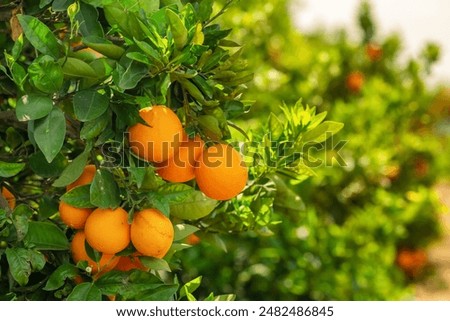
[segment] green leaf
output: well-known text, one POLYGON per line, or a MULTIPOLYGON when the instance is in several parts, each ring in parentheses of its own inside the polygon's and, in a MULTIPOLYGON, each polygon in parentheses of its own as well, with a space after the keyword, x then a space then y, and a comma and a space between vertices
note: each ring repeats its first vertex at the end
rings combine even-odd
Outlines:
POLYGON ((135 297, 140 301, 173 301, 174 297, 178 290, 178 285, 172 284, 174 285, 162 285, 154 289, 139 293, 139 295, 135 297))
POLYGON ((104 33, 101 25, 98 19, 98 12, 96 8, 88 4, 81 2, 78 13, 75 15, 75 19, 79 24, 79 31, 83 37, 94 36, 103 37, 104 33))
POLYGON ((40 150, 29 157, 29 164, 34 173, 44 178, 56 177, 60 175, 63 171, 66 165, 67 165, 67 161, 65 157, 60 153, 56 156, 52 162, 48 163, 44 155, 40 150))
POLYGON ((170 205, 170 212, 172 216, 182 219, 190 220, 194 220, 202 218, 210 214, 214 210, 218 203, 216 200, 211 199, 207 197, 200 191, 193 190, 190 196, 183 201, 178 203, 174 203, 170 205))
POLYGON ((175 231, 174 237, 174 241, 177 241, 185 239, 188 236, 194 233, 199 230, 197 227, 191 225, 185 224, 176 224, 174 227, 174 233, 175 231))
POLYGON ((73 0, 54 0, 52 5, 52 9, 55 11, 66 11, 70 5, 75 1, 73 0))
POLYGON ((66 122, 64 114, 60 109, 55 107, 45 118, 35 121, 34 138, 38 146, 45 156, 46 160, 50 163, 53 161, 60 151, 65 139, 66 129, 66 122))
POLYGON ((36 88, 43 92, 48 93, 52 93, 56 92, 61 88, 63 83, 64 77, 63 71, 61 67, 51 56, 45 55, 46 56, 41 56, 35 59, 28 69, 29 76, 32 83, 36 88))
POLYGON ((16 116, 19 121, 25 121, 43 118, 51 112, 53 107, 53 103, 52 99, 47 96, 40 95, 34 94, 23 95, 17 102, 16 111, 16 116))
POLYGON ((97 171, 93 181, 90 187, 90 200, 93 205, 100 208, 117 208, 121 202, 119 189, 112 173, 103 169, 97 170, 97 171))
POLYGON ((85 45, 102 54, 107 57, 117 60, 121 58, 125 51, 126 50, 122 48, 105 39, 104 38, 91 35, 86 37, 81 40, 85 45))
POLYGON ((74 111, 76 116, 79 120, 84 122, 92 120, 100 116, 108 109, 109 105, 109 98, 105 95, 98 92, 94 90, 84 90, 78 92, 74 95, 73 102, 74 111))
POLYGON ((153 270, 171 272, 171 270, 168 263, 163 259, 152 257, 145 257, 143 256, 139 258, 141 262, 144 266, 153 270))
POLYGON ((80 138, 87 140, 93 139, 101 134, 109 123, 110 118, 108 113, 104 113, 104 114, 90 121, 85 122, 80 132, 80 138))
POLYGON ((65 194, 61 196, 61 201, 65 202, 71 206, 79 208, 92 208, 96 207, 92 205, 90 201, 90 185, 88 184, 86 185, 78 186, 65 193, 65 194))
POLYGON ((21 172, 24 168, 25 167, 25 163, 9 163, 1 161, 0 162, 0 177, 8 178, 16 175, 21 172))
POLYGON ((170 27, 176 48, 179 50, 183 49, 186 44, 187 44, 188 38, 188 32, 185 25, 184 24, 178 15, 173 11, 167 8, 166 13, 166 17, 170 27))
POLYGON ((30 221, 28 228, 28 232, 24 239, 24 243, 26 247, 35 249, 40 250, 67 250, 69 247, 69 243, 65 235, 55 224, 48 222, 40 222, 30 221))
POLYGON ((123 90, 132 89, 136 87, 139 82, 148 72, 148 66, 133 60, 127 58, 128 61, 125 62, 125 66, 121 65, 122 64, 117 65, 116 71, 113 73, 114 81, 118 87, 123 90))
POLYGON ((97 78, 98 76, 94 69, 87 63, 82 60, 75 58, 71 57, 67 57, 58 60, 58 62, 62 67, 63 72, 65 76, 79 78, 77 77, 86 78, 97 78))
POLYGON ((53 186, 58 187, 63 187, 68 185, 72 183, 78 179, 81 175, 87 163, 90 151, 92 147, 91 145, 87 145, 85 150, 72 161, 63 171, 61 175, 53 184, 53 186))
POLYGON ((198 12, 198 18, 203 22, 209 19, 212 13, 213 9, 213 0, 202 0, 199 5, 198 12))
POLYGON ((80 284, 75 287, 71 293, 67 298, 68 301, 101 301, 102 295, 102 294, 99 288, 93 283, 91 283, 85 282, 80 284))
POLYGON ((134 39, 137 46, 154 62, 158 64, 159 64, 163 63, 161 62, 162 58, 159 52, 151 46, 151 45, 144 41, 140 41, 136 39, 134 39))
POLYGON ((323 142, 341 130, 345 125, 342 123, 330 121, 325 121, 316 127, 310 130, 303 134, 302 139, 303 142, 308 142, 319 143, 323 142))
POLYGON ((71 279, 78 275, 79 274, 79 270, 73 265, 68 263, 63 263, 62 265, 58 266, 58 267, 50 276, 43 290, 48 291, 52 291, 56 290, 60 288, 64 285, 66 279, 71 279))
POLYGON ((95 283, 104 295, 115 295, 119 293, 125 299, 133 299, 140 300, 139 297, 141 293, 147 293, 164 285, 164 283, 154 275, 144 271, 136 270, 132 270, 127 272, 117 271, 111 271, 101 276, 95 283))
POLYGON ((200 276, 188 282, 181 287, 180 292, 180 298, 182 298, 188 295, 188 294, 192 294, 195 290, 197 290, 200 285, 201 285, 202 277, 203 276, 200 276))
MULTIPOLYGON (((108 22, 111 26, 117 25, 124 36, 130 39, 133 39, 133 37, 140 39, 143 37, 141 29, 139 24, 139 20, 136 15, 129 8, 133 6, 129 6, 123 5, 118 2, 110 5, 104 6, 104 11, 105 17, 108 22)), ((137 4, 134 1, 133 4, 137 4)), ((139 8, 137 6, 136 10, 139 8)))
POLYGON ((20 58, 20 57, 23 47, 23 34, 20 34, 20 35, 16 41, 14 43, 12 50, 12 56, 15 62, 16 61, 20 58))
POLYGON ((127 57, 138 62, 140 62, 144 64, 150 65, 151 63, 147 56, 139 52, 130 52, 126 54, 126 58, 127 57))
POLYGON ((20 204, 14 209, 12 217, 12 220, 17 233, 17 241, 20 241, 19 242, 23 240, 28 231, 29 221, 30 217, 33 215, 33 211, 27 206, 23 204, 20 204))
POLYGON ((53 198, 46 195, 44 195, 39 201, 38 217, 40 221, 48 218, 52 216, 58 212, 58 202, 53 198))
POLYGON ((27 249, 19 248, 7 248, 5 251, 7 260, 9 265, 9 269, 12 276, 21 286, 25 286, 28 282, 29 277, 33 271, 38 271, 42 270, 46 263, 45 258, 43 254, 36 251, 27 249))
POLYGON ((269 130, 272 139, 276 140, 283 134, 284 130, 284 126, 283 124, 275 114, 271 112, 269 116, 268 122, 269 130))
POLYGON ((172 203, 176 203, 180 202, 184 200, 192 194, 193 188, 188 185, 184 184, 176 183, 178 184, 166 184, 158 188, 158 193, 162 195, 168 202, 172 203))
POLYGON ((26 37, 35 48, 42 53, 51 56, 56 59, 59 57, 59 45, 57 39, 46 25, 33 16, 23 15, 17 15, 19 21, 26 37))

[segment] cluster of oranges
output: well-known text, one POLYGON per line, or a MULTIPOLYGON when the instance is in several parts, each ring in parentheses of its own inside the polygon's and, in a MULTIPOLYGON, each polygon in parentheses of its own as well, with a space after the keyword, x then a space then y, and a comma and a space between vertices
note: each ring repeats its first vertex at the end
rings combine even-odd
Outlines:
POLYGON ((132 152, 141 158, 153 163, 157 169, 157 173, 164 179, 170 182, 186 182, 195 179, 200 190, 208 197, 218 200, 227 200, 233 198, 243 190, 248 178, 248 171, 239 153, 234 148, 227 144, 218 143, 207 147, 200 137, 188 138, 178 117, 171 109, 165 106, 157 105, 141 109, 139 113, 145 124, 139 123, 129 128, 129 141, 132 152))
MULTIPOLYGON (((77 230, 71 242, 71 251, 73 259, 76 263, 80 261, 87 261, 92 273, 105 272, 115 269, 125 271, 133 269, 149 270, 139 261, 139 256, 145 255, 160 258, 164 257, 171 247, 174 236, 174 229, 170 220, 156 209, 145 209, 135 213, 132 223, 128 224, 128 212, 122 208, 104 209, 76 208, 64 202, 60 202, 59 209, 61 220, 69 227, 77 230), (88 255, 86 249, 86 242, 95 250, 101 253, 100 262, 94 262, 88 255), (131 242, 137 252, 127 256, 116 255, 127 248, 131 242)), ((88 165, 78 179, 67 187, 67 191, 81 185, 90 184, 94 177, 96 169, 94 165, 88 165)))
MULTIPOLYGON (((195 179, 199 188, 206 196, 218 200, 227 200, 233 198, 243 190, 248 178, 248 171, 239 153, 231 145, 219 143, 206 147, 204 142, 198 135, 193 138, 188 137, 177 115, 167 106, 152 106, 140 110, 140 116, 145 124, 138 123, 129 129, 129 139, 131 151, 139 157, 154 164, 157 172, 162 178, 170 182, 185 182, 195 179)), ((124 208, 106 209, 77 208, 61 201, 59 207, 60 218, 67 226, 77 230, 70 245, 74 262, 87 261, 93 273, 105 272, 115 269, 126 271, 132 269, 146 269, 139 260, 139 256, 147 256, 162 258, 168 253, 174 239, 174 230, 171 220, 156 209, 144 209, 135 213, 131 224, 128 223, 128 213, 124 208), (100 262, 94 262, 87 254, 86 243, 101 254, 100 262), (130 242, 137 251, 131 255, 121 256, 117 254, 129 247, 130 242)), ((79 186, 89 184, 93 181, 96 171, 95 165, 87 165, 79 179, 67 186, 67 191, 79 186)))

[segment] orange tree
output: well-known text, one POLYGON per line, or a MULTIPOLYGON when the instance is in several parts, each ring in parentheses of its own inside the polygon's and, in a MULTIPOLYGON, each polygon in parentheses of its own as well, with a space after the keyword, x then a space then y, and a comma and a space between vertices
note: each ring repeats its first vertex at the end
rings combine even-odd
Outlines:
MULTIPOLYGON (((7 300, 101 300, 151 300, 194 299, 192 293, 199 285, 199 278, 180 284, 177 274, 181 266, 179 252, 189 247, 185 238, 200 230, 206 239, 221 245, 221 235, 251 230, 265 234, 276 222, 272 217, 274 202, 295 206, 297 201, 276 192, 284 186, 279 176, 303 179, 310 174, 305 147, 341 130, 343 124, 324 120, 326 114, 298 103, 282 107, 282 116, 271 114, 265 125, 250 129, 242 129, 232 121, 247 112, 252 102, 243 100, 242 95, 253 75, 242 58, 240 46, 227 38, 231 31, 223 28, 215 22, 231 4, 232 0, 213 10, 213 1, 126 0, 13 1, 2 5, 2 28, 9 30, 8 38, 2 38, 0 124, 0 172, 2 191, 0 202, 0 298, 7 300)), ((201 299, 230 299, 234 296, 215 296, 212 292, 201 299)))

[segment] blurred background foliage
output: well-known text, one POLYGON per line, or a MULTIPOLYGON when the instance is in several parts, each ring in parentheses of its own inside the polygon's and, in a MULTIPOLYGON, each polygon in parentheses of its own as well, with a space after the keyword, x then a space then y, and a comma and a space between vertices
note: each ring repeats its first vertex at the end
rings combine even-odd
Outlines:
POLYGON ((211 291, 236 293, 239 300, 389 300, 413 298, 413 283, 427 274, 426 248, 442 235, 439 217, 443 210, 433 190, 436 183, 449 180, 448 145, 450 102, 448 87, 429 88, 425 81, 433 63, 439 59, 439 47, 433 43, 425 44, 419 57, 405 62, 398 59, 402 49, 401 38, 395 34, 380 38, 368 2, 362 3, 355 21, 361 31, 359 40, 351 39, 345 30, 336 30, 333 34, 319 32, 307 34, 293 27, 288 0, 238 1, 220 21, 234 30, 231 35, 238 43, 244 44, 244 54, 256 76, 244 98, 255 101, 252 111, 244 121, 251 126, 261 124, 270 112, 279 113, 279 102, 293 103, 302 97, 303 103, 328 112, 328 118, 345 124, 344 130, 314 152, 328 161, 316 169, 317 176, 299 182, 283 176, 277 184, 285 197, 303 201, 303 207, 275 206, 275 213, 280 223, 264 236, 251 232, 241 238, 224 237, 226 252, 200 236, 200 243, 182 254, 182 280, 188 280, 197 275, 203 275, 202 285, 198 291, 199 298, 211 291))

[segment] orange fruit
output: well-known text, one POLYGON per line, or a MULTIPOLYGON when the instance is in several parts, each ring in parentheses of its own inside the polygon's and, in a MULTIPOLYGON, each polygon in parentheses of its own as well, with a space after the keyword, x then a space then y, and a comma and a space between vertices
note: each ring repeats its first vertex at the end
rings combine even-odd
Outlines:
POLYGON ((10 190, 3 186, 2 189, 2 194, 4 198, 5 198, 9 205, 10 209, 14 209, 16 205, 16 199, 14 195, 12 194, 10 190))
POLYGON ((248 177, 248 170, 244 163, 240 154, 232 146, 225 144, 216 144, 206 149, 200 158, 197 166, 195 169, 195 175, 197 183, 201 191, 208 197, 218 200, 227 200, 233 198, 243 190, 246 184, 248 177))
POLYGON ((92 273, 95 274, 98 272, 106 272, 112 270, 116 266, 119 261, 119 257, 117 257, 111 254, 105 254, 103 253, 99 262, 95 262, 88 256, 86 252, 85 245, 86 236, 84 231, 80 230, 74 236, 71 243, 71 249, 72 257, 75 263, 77 263, 80 261, 87 261, 88 265, 92 268, 92 273))
POLYGON ((169 107, 156 105, 151 107, 142 108, 139 112, 140 116, 146 123, 146 125, 139 123, 129 128, 129 141, 132 152, 138 156, 150 162, 161 162, 165 161, 173 156, 181 143, 183 132, 182 124, 176 114, 169 107))
POLYGON ((374 62, 380 60, 383 54, 383 52, 382 48, 378 45, 374 43, 370 43, 366 45, 366 53, 370 61, 374 62))
POLYGON ((123 208, 111 209, 104 209, 98 208, 91 213, 87 219, 85 225, 86 241, 96 250, 103 253, 114 254, 123 250, 127 247, 130 241, 130 226, 128 223, 128 214, 123 208))
POLYGON ((85 208, 77 208, 70 205, 62 201, 61 201, 59 205, 59 211, 61 220, 68 226, 75 229, 81 229, 84 227, 87 217, 92 213, 93 209, 85 208))
POLYGON ((129 271, 134 269, 138 269, 144 271, 148 271, 149 269, 144 266, 141 262, 137 256, 122 256, 119 261, 115 268, 116 270, 123 271, 129 271))
POLYGON ((200 236, 199 238, 196 234, 193 234, 189 235, 186 239, 186 243, 190 245, 196 245, 200 243, 201 241, 200 236))
POLYGON ((131 240, 137 251, 144 255, 160 258, 164 257, 167 253, 171 246, 174 238, 174 229, 171 221, 159 211, 155 209, 145 209, 141 211, 136 212, 131 226, 131 240))
POLYGON ((349 90, 354 93, 356 93, 360 92, 364 82, 364 76, 361 72, 357 71, 354 71, 349 74, 346 79, 346 85, 349 90))
POLYGON ((204 145, 203 141, 198 135, 193 139, 188 139, 187 141, 183 141, 180 146, 177 153, 170 159, 158 165, 157 173, 164 179, 170 182, 179 183, 188 181, 194 179, 195 175, 194 170, 195 164, 202 152, 204 145))
POLYGON ((87 165, 84 169, 81 175, 77 180, 70 184, 66 187, 66 191, 68 191, 78 186, 89 184, 93 181, 96 172, 96 168, 95 165, 87 165))

